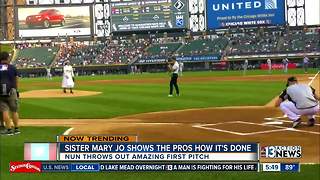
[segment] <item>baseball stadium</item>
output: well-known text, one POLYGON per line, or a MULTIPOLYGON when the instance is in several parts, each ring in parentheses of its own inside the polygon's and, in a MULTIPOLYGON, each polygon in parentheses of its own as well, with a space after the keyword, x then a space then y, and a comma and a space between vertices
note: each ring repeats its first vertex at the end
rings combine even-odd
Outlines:
MULTIPOLYGON (((1 81, 0 106, 2 113, 0 143, 0 180, 85 179, 230 179, 300 179, 320 180, 320 111, 319 107, 320 85, 320 0, 137 0, 0 0, 0 77, 1 81), (10 163, 36 161, 32 159, 26 159, 26 143, 57 143, 57 136, 110 136, 135 136, 137 143, 258 143, 257 162, 259 168, 255 172, 237 171, 155 171, 87 172, 15 173, 10 163), (291 147, 301 147, 300 156, 292 157, 273 158, 262 156, 259 148, 268 146, 291 147), (300 169, 295 172, 266 171, 262 163, 298 163, 300 169), (9 102, 12 94, 14 88, 17 108, 13 111, 9 102), (10 93, 6 94, 6 83, 12 86, 10 93), (10 81, 11 74, 10 67, 14 72, 14 81, 10 81), (291 103, 295 110, 291 110, 287 103, 291 103), (19 116, 16 120, 15 113, 19 116)), ((60 163, 69 163, 54 159, 60 163)), ((234 162, 239 163, 236 157, 234 162)))

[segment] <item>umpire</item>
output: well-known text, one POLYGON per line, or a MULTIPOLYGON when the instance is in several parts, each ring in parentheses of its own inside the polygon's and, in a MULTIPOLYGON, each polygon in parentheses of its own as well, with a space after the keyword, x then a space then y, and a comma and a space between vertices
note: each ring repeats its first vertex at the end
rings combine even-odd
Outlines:
POLYGON ((171 59, 169 61, 168 67, 169 71, 171 74, 170 87, 170 91, 168 97, 172 97, 173 95, 173 87, 174 87, 176 91, 176 95, 178 96, 180 95, 179 88, 177 83, 179 70, 179 63, 177 62, 175 57, 171 57, 171 59))
POLYGON ((9 55, 7 52, 3 52, 1 53, 0 54, 0 110, 3 114, 3 120, 5 124, 5 129, 3 129, 0 133, 0 134, 7 135, 19 134, 20 132, 18 123, 19 119, 18 110, 18 100, 19 94, 17 90, 18 86, 18 76, 17 72, 16 67, 10 64, 9 63, 9 55), (12 124, 9 113, 12 112, 12 117, 14 126, 12 126, 12 124))

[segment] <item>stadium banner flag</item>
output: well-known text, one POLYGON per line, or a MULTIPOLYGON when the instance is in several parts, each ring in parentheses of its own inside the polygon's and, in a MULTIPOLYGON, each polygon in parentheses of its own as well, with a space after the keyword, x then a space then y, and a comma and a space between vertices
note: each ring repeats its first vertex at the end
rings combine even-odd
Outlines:
MULTIPOLYGON (((221 57, 220 55, 191 55, 189 56, 177 56, 176 59, 177 61, 190 62, 201 62, 214 61, 218 61, 222 58, 221 57)), ((138 61, 134 64, 155 64, 160 63, 158 64, 165 63, 166 63, 168 59, 168 57, 145 57, 147 58, 138 59, 138 61)))
POLYGON ((254 143, 181 143, 59 143, 59 160, 64 161, 258 161, 259 157, 258 150, 258 145, 254 143))
POLYGON ((138 137, 137 136, 117 135, 78 135, 60 135, 62 136, 57 136, 57 142, 137 142, 138 137))
POLYGON ((148 57, 146 58, 138 59, 138 61, 134 64, 153 64, 162 63, 166 63, 168 58, 166 57, 148 57))
POLYGON ((57 143, 25 143, 24 146, 24 160, 29 161, 53 161, 57 160, 57 143))
POLYGON ((195 55, 191 56, 179 56, 175 59, 177 59, 177 61, 190 62, 197 62, 214 61, 218 61, 222 58, 221 57, 220 55, 195 55))

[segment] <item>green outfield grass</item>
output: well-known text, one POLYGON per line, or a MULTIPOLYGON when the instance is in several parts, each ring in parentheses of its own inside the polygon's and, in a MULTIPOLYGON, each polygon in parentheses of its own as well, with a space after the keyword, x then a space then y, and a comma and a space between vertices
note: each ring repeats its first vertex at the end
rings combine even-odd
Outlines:
MULTIPOLYGON (((102 92, 101 95, 87 97, 69 98, 29 99, 22 99, 20 113, 22 118, 108 118, 125 115, 149 112, 184 109, 189 108, 198 108, 224 106, 253 105, 264 105, 274 97, 282 90, 284 82, 280 81, 270 82, 220 82, 215 82, 210 81, 206 82, 181 83, 180 86, 182 97, 168 98, 168 83, 152 83, 120 84, 96 84, 92 83, 83 85, 78 85, 75 89, 97 91, 102 92)), ((48 81, 45 78, 21 79, 20 91, 46 89, 56 89, 60 87, 61 76, 48 81)), ((168 74, 164 73, 160 73, 150 74, 146 73, 141 75, 120 75, 98 76, 85 76, 76 78, 77 83, 105 79, 109 80, 120 79, 141 79, 152 78, 169 80, 168 74)), ((241 71, 235 71, 227 72, 223 71, 219 72, 186 72, 183 77, 200 77, 241 75, 241 71)), ((249 71, 248 74, 253 75, 267 75, 266 71, 257 70, 253 71, 249 71)), ((294 74, 302 73, 301 68, 290 72, 294 74)), ((272 74, 284 74, 279 70, 272 74)), ((315 69, 309 71, 315 73, 315 69)))
POLYGON ((107 85, 103 86, 87 85, 78 88, 82 90, 89 90, 103 92, 103 94, 89 97, 67 98, 33 99, 21 99, 21 109, 20 113, 22 118, 110 118, 112 117, 146 112, 172 110, 191 108, 199 108, 220 106, 239 105, 264 105, 281 91, 279 91, 283 86, 283 82, 272 82, 268 83, 260 82, 209 82, 207 83, 191 83, 181 84, 180 88, 182 94, 180 97, 168 98, 168 84, 141 84, 119 85, 107 85))
MULTIPOLYGON (((193 108, 215 107, 219 106, 252 105, 264 105, 274 97, 279 94, 284 87, 284 82, 280 81, 256 82, 239 82, 235 81, 217 82, 203 82, 181 83, 181 97, 168 98, 168 83, 164 84, 158 83, 114 84, 108 84, 104 85, 91 83, 76 88, 83 90, 101 91, 103 94, 89 97, 67 98, 33 99, 21 99, 21 118, 109 118, 118 116, 148 112, 193 108)), ((61 173, 53 174, 14 174, 10 175, 8 170, 10 161, 23 161, 23 142, 54 142, 57 134, 62 134, 67 128, 57 127, 22 127, 22 134, 10 137, 0 136, 0 158, 1 162, 0 167, 0 180, 41 180, 45 179, 52 180, 62 180, 109 179, 140 179, 144 180, 171 179, 187 180, 192 179, 291 179, 319 179, 320 169, 320 165, 303 165, 300 173, 227 173, 221 172, 217 173, 213 172, 163 173, 148 172, 142 173, 99 173, 95 174, 89 173, 75 173, 65 174, 61 173)), ((25 91, 39 89, 57 89, 60 85, 61 77, 49 81, 44 78, 21 79, 20 91, 25 91)), ((77 77, 77 84, 86 81, 108 79, 137 79, 158 78, 169 79, 167 73, 160 73, 150 74, 146 73, 141 75, 123 75, 91 76, 77 77)), ((184 73, 184 77, 230 76, 241 76, 243 72, 237 71, 229 72, 188 72, 184 73)), ((249 71, 247 75, 267 75, 267 71, 249 71)), ((289 74, 298 74, 303 73, 303 69, 289 70, 289 74)), ((273 74, 283 74, 282 71, 274 71, 273 74)), ((314 73, 318 70, 312 69, 309 73, 314 73)))

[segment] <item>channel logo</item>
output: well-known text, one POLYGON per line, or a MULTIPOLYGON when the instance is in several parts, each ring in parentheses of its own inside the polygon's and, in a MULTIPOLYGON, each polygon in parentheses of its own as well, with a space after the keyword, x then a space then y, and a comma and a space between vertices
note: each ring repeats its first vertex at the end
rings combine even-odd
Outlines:
POLYGON ((261 147, 260 156, 266 158, 301 158, 302 156, 302 150, 301 146, 263 146, 265 147, 261 147))
POLYGON ((269 9, 267 10, 273 9, 277 9, 277 0, 265 0, 265 9, 269 9))
POLYGON ((10 173, 40 173, 41 171, 41 167, 42 163, 40 162, 10 162, 10 173))

